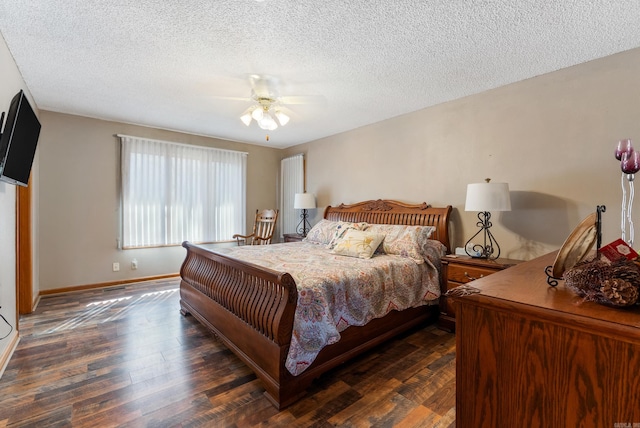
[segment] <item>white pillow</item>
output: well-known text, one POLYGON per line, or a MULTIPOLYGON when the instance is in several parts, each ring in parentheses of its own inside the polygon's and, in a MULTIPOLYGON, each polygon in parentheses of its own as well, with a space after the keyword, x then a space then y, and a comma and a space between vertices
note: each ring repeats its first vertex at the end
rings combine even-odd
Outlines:
POLYGON ((371 232, 383 234, 385 236, 381 247, 386 254, 397 255, 413 259, 417 263, 424 263, 425 252, 423 247, 435 229, 434 226, 387 225, 378 224, 370 224, 367 230, 371 232))
POLYGON ((306 238, 302 239, 305 241, 325 245, 329 244, 334 236, 339 223, 340 222, 323 219, 311 228, 311 229, 307 234, 306 238))
POLYGON ((385 235, 352 229, 348 229, 342 238, 338 240, 335 246, 331 251, 331 253, 341 255, 366 259, 371 258, 374 253, 384 238, 385 235))

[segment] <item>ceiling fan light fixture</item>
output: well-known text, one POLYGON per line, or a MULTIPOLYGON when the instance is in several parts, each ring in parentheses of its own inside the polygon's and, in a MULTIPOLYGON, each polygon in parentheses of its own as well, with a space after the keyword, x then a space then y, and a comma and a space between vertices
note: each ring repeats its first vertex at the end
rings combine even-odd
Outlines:
POLYGON ((254 94, 253 98, 258 104, 251 107, 244 112, 240 118, 246 126, 250 126, 252 119, 256 121, 259 127, 264 130, 272 131, 278 128, 278 123, 282 126, 286 125, 289 121, 290 117, 282 111, 279 105, 277 104, 278 100, 269 96, 258 96, 254 94))
POLYGON ((251 122, 252 118, 252 108, 249 108, 244 112, 240 118, 243 123, 247 126, 249 126, 251 122))
POLYGON ((276 122, 268 111, 263 113, 263 117, 258 122, 258 124, 261 129, 270 130, 275 130, 278 126, 276 122))
POLYGON ((284 126, 289 122, 290 118, 290 117, 278 109, 278 110, 275 111, 275 115, 277 118, 281 126, 284 126))
POLYGON ((251 114, 252 118, 257 121, 259 122, 263 118, 264 114, 263 108, 261 106, 257 106, 253 111, 251 114))

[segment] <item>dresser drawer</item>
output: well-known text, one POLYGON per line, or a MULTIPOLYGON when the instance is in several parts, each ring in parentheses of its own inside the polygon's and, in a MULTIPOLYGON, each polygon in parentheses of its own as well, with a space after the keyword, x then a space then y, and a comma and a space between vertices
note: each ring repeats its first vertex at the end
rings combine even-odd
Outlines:
POLYGON ((466 283, 489 275, 501 269, 495 269, 461 265, 455 264, 449 264, 447 272, 447 279, 450 281, 454 281, 460 283, 466 283))

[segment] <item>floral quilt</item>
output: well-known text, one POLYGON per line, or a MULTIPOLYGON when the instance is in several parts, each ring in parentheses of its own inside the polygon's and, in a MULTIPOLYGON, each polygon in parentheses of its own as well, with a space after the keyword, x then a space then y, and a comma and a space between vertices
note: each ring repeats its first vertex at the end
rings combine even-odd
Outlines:
POLYGON ((362 326, 372 319, 382 317, 392 310, 401 310, 422 305, 436 304, 440 293, 439 281, 440 259, 445 253, 445 247, 438 241, 432 240, 423 250, 425 262, 419 264, 410 258, 378 253, 369 259, 363 259, 333 254, 323 246, 308 242, 300 242, 259 246, 242 246, 216 250, 235 258, 291 274, 297 285, 298 299, 291 343, 285 367, 294 375, 302 373, 314 360, 324 346, 338 342, 340 338, 340 332, 353 325, 362 326))

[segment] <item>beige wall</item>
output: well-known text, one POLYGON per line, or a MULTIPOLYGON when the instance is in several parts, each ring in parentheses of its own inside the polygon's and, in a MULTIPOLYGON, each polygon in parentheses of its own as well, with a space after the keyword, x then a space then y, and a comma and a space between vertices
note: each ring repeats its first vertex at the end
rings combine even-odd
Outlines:
POLYGON ((255 209, 276 206, 276 188, 281 150, 264 147, 76 116, 41 111, 42 131, 39 143, 39 221, 38 228, 39 290, 49 290, 178 272, 185 253, 183 247, 129 250, 117 250, 116 241, 118 234, 118 140, 114 135, 121 134, 248 152, 247 167, 247 224, 252 226, 255 209), (120 262, 120 272, 112 272, 112 262, 120 262), (138 269, 134 271, 129 268, 134 257, 138 262, 138 269))
MULTIPOLYGON (((316 221, 321 217, 323 207, 330 204, 349 203, 367 199, 392 198, 407 202, 427 202, 437 206, 451 204, 454 208, 454 246, 462 246, 476 231, 476 213, 464 211, 466 184, 490 179, 509 182, 513 211, 493 214, 493 232, 501 246, 503 256, 521 259, 529 259, 559 248, 573 228, 600 204, 606 204, 603 243, 619 238, 621 193, 619 164, 613 156, 616 140, 623 138, 635 138, 640 149, 640 48, 381 122, 348 132, 287 149, 285 154, 305 152, 307 157, 307 190, 317 195, 316 221)), ((639 230, 636 239, 640 241, 640 206, 635 213, 639 230)))

